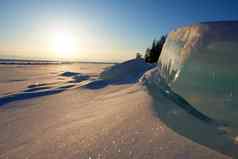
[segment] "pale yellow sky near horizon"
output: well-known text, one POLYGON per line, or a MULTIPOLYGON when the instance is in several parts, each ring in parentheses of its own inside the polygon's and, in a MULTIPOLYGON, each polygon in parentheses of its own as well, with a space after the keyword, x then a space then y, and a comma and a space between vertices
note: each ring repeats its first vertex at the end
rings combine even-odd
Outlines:
POLYGON ((119 39, 114 38, 108 34, 99 34, 101 32, 93 31, 82 23, 80 25, 75 25, 75 26, 63 23, 58 22, 50 23, 43 23, 33 26, 31 30, 24 34, 15 35, 15 38, 3 41, 0 42, 0 58, 42 59, 53 60, 57 60, 100 61, 110 61, 115 62, 130 59, 135 57, 136 52, 141 50, 134 50, 124 44, 122 45, 119 39))
POLYGON ((11 58, 16 58, 38 59, 61 60, 67 60, 98 61, 121 61, 135 57, 137 51, 143 52, 143 50, 137 50, 133 49, 126 45, 121 43, 118 39, 113 39, 113 37, 108 37, 104 35, 101 36, 97 34, 91 33, 90 31, 84 30, 75 29, 64 27, 66 28, 49 27, 49 28, 37 30, 33 30, 26 35, 18 35, 16 39, 13 40, 3 41, 0 42, 0 58, 6 57, 11 58))

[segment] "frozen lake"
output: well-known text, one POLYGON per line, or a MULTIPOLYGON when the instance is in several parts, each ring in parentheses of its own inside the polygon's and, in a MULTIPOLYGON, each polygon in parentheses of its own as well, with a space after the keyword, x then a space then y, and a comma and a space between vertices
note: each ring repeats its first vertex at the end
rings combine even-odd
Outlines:
POLYGON ((100 73, 111 64, 81 64, 59 65, 0 65, 1 69, 0 126, 1 131, 0 138, 0 158, 53 158, 57 159, 62 158, 78 158, 83 159, 106 158, 147 158, 151 159, 164 158, 208 158, 226 158, 236 155, 236 147, 232 146, 229 139, 222 134, 216 127, 205 122, 188 113, 174 102, 163 95, 163 93, 157 92, 155 95, 136 82, 142 73, 152 67, 141 60, 137 61, 132 60, 109 69, 103 74, 102 78, 110 78, 110 82, 107 80, 97 79, 100 73), (119 72, 124 72, 125 77, 119 78, 122 73, 119 72))

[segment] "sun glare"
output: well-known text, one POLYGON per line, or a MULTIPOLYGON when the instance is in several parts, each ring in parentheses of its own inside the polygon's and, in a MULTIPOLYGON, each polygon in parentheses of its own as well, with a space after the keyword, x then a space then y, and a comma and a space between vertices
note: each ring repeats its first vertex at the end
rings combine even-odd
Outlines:
POLYGON ((53 35, 52 42, 52 49, 54 53, 55 53, 58 58, 71 58, 75 55, 77 50, 76 47, 76 40, 73 34, 69 32, 62 30, 63 31, 58 31, 53 35))

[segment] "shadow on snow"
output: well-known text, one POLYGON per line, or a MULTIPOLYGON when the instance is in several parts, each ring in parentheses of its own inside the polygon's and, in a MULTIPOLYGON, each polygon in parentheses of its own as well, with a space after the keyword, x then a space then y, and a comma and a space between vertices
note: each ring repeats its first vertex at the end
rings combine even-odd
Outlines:
POLYGON ((183 98, 168 88, 169 89, 162 89, 158 86, 152 83, 146 85, 149 93, 153 99, 154 103, 153 104, 153 108, 157 115, 160 120, 162 121, 170 128, 181 135, 190 139, 193 141, 211 148, 214 150, 230 156, 237 158, 238 154, 237 150, 238 146, 234 143, 234 139, 230 136, 229 136, 225 130, 229 127, 227 125, 220 123, 206 115, 200 112, 191 105, 183 98))
MULTIPOLYGON (((42 89, 40 88, 42 87, 36 88, 33 89, 35 90, 29 89, 27 89, 22 92, 14 94, 1 97, 0 98, 0 107, 5 105, 6 104, 16 101, 24 100, 38 97, 47 96, 57 94, 62 92, 68 89, 69 88, 73 87, 75 85, 65 85, 67 86, 63 86, 52 89, 41 91, 37 91, 42 89)), ((48 88, 43 88, 46 89, 48 88)))

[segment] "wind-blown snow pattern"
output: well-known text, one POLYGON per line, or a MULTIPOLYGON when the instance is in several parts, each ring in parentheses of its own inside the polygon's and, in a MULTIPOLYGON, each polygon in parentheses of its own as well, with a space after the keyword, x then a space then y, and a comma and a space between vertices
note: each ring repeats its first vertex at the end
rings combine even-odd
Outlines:
POLYGON ((238 22, 232 21, 225 22, 210 22, 195 24, 187 27, 179 28, 169 34, 158 62, 159 66, 148 72, 140 80, 147 85, 152 84, 161 88, 166 92, 170 91, 182 97, 192 106, 198 111, 207 115, 212 119, 225 123, 229 126, 229 133, 234 139, 238 134, 238 86, 238 26, 238 22))

